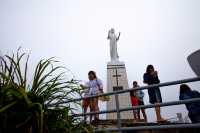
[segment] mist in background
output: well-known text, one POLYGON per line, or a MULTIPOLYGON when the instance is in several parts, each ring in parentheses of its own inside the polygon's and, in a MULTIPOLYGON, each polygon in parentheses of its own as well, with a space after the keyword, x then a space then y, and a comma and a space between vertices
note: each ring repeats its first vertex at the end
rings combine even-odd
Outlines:
MULTIPOLYGON (((137 80, 142 87, 143 82, 142 78, 148 64, 153 64, 158 72, 161 82, 170 81, 194 77, 195 75, 191 69, 186 59, 188 55, 200 48, 200 15, 199 0, 117 0, 40 0, 0 0, 0 55, 9 54, 17 50, 20 45, 24 51, 30 54, 30 74, 36 63, 41 59, 55 56, 65 66, 71 70, 76 79, 87 80, 87 74, 89 70, 95 70, 100 78, 104 81, 105 91, 106 89, 106 67, 107 63, 110 59, 109 52, 109 43, 107 39, 108 30, 113 27, 117 32, 121 31, 121 36, 118 43, 118 49, 120 61, 125 61, 128 77, 130 88, 133 80, 137 80)), ((164 103, 168 101, 178 100, 179 92, 179 85, 161 88, 164 103)), ((181 112, 185 116, 187 112, 184 105, 162 108, 162 113, 165 118, 169 118, 176 117, 176 113, 181 112)), ((155 115, 152 109, 148 109, 147 113, 150 121, 155 121, 155 115)), ((190 84, 192 88, 200 91, 200 84, 198 82, 190 84)), ((145 103, 149 105, 147 92, 145 90, 145 103)), ((101 103, 101 110, 106 109, 105 103, 101 103)))

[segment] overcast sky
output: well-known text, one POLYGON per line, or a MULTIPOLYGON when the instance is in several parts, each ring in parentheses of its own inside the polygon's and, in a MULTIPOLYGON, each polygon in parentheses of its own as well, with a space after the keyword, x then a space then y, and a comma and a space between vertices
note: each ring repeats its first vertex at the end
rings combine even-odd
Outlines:
MULTIPOLYGON (((125 62, 130 86, 133 80, 137 80, 142 86, 142 77, 148 64, 153 64, 158 71, 161 82, 172 81, 195 76, 188 64, 186 59, 188 55, 200 48, 200 13, 200 0, 97 0, 9 0, 0 0, 0 50, 1 54, 10 53, 14 51, 21 45, 23 50, 31 54, 30 63, 32 68, 40 59, 55 56, 68 68, 72 71, 76 79, 87 80, 87 72, 90 70, 95 70, 100 78, 103 80, 106 88, 106 63, 110 60, 109 53, 109 43, 106 39, 108 30, 113 27, 117 32, 121 31, 121 36, 118 45, 120 60, 125 62)), ((178 100, 179 86, 162 87, 162 95, 164 101, 178 100)), ((172 106, 174 107, 163 108, 162 112, 165 118, 176 117, 175 113, 180 112, 187 114, 184 106, 172 106)), ((156 115, 152 113, 152 109, 147 110, 149 119, 154 122, 156 115)), ((200 90, 199 82, 191 84, 193 89, 200 90)), ((148 96, 146 92, 145 103, 148 104, 148 96)), ((105 109, 105 104, 101 104, 101 109, 105 109)))

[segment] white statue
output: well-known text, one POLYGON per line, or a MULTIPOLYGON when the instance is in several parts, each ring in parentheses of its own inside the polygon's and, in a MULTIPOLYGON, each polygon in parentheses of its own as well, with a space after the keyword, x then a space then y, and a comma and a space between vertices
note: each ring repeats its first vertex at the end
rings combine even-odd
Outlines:
POLYGON ((111 40, 110 41, 110 51, 111 61, 118 61, 119 59, 118 53, 117 50, 117 40, 118 42, 120 35, 120 31, 118 37, 115 35, 115 30, 112 28, 113 29, 109 30, 107 39, 111 40))

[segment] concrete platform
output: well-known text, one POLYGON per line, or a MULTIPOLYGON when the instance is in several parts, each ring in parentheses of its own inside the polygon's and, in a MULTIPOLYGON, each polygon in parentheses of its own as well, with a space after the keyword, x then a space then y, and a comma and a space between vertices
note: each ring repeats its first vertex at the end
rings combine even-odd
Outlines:
MULTIPOLYGON (((200 127, 195 129, 190 128, 178 129, 177 128, 171 129, 162 129, 158 130, 154 129, 150 130, 147 130, 143 129, 145 130, 133 131, 125 131, 122 133, 200 133, 200 127)), ((121 123, 122 123, 122 127, 131 127, 148 126, 152 126, 167 125, 171 125, 178 124, 178 123, 173 123, 169 122, 163 123, 146 123, 142 121, 140 122, 133 122, 133 120, 129 119, 125 119, 127 120, 122 120, 121 123)), ((117 121, 115 120, 100 120, 98 124, 98 128, 100 129, 105 128, 117 128, 117 121)), ((112 133, 116 133, 118 132, 114 132, 112 133)), ((182 123, 179 123, 179 125, 180 124, 182 123)), ((183 122, 182 124, 184 124, 183 122)))

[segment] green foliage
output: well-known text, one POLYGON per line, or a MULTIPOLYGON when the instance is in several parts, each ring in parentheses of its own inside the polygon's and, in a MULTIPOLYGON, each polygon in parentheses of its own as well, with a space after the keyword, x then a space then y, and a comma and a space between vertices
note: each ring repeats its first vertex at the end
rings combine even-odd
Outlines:
POLYGON ((25 133, 70 133, 92 132, 93 128, 89 125, 82 123, 79 119, 71 117, 70 114, 74 113, 74 107, 80 106, 80 103, 74 102, 69 104, 65 104, 64 102, 72 99, 80 94, 80 88, 75 82, 71 81, 66 81, 65 76, 65 68, 61 66, 55 65, 57 62, 54 58, 50 58, 46 60, 40 60, 35 69, 33 74, 28 74, 28 63, 29 57, 24 53, 21 54, 18 49, 17 53, 11 56, 7 55, 0 57, 0 122, 1 120, 0 129, 0 133, 16 132, 25 133), (33 78, 32 82, 28 82, 31 77, 33 78))

